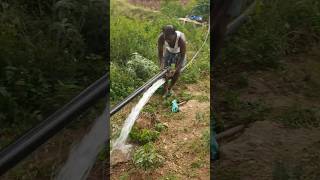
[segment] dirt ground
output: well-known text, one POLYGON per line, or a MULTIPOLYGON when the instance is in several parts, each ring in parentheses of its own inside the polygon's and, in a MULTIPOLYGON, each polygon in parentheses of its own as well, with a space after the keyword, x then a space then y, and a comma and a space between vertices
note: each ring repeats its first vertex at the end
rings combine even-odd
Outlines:
MULTIPOLYGON (((269 110, 265 117, 255 117, 254 123, 250 123, 243 133, 238 135, 231 140, 220 142, 221 150, 221 158, 213 166, 215 178, 225 180, 248 180, 294 179, 315 180, 320 179, 320 128, 315 124, 320 122, 320 106, 319 91, 320 85, 319 81, 320 75, 320 52, 318 46, 303 54, 285 58, 283 62, 283 66, 280 70, 260 71, 253 73, 248 76, 248 87, 239 90, 240 100, 253 101, 259 99, 263 101, 269 110), (300 112, 294 112, 301 109, 316 109, 317 113, 312 117, 306 115, 300 112), (285 123, 295 120, 294 128, 285 123), (278 120, 280 116, 287 121, 278 120)), ((224 83, 224 88, 228 87, 227 83, 224 83)))
POLYGON ((279 178, 287 174, 293 179, 294 173, 301 173, 301 175, 296 175, 295 178, 300 179, 320 179, 320 168, 319 164, 320 152, 320 128, 307 129, 303 128, 299 129, 290 129, 286 128, 280 124, 268 121, 258 121, 250 125, 238 138, 228 142, 221 143, 221 159, 216 165, 217 168, 215 172, 218 179, 234 179, 253 180, 257 179, 265 180, 269 180, 275 177, 279 178))

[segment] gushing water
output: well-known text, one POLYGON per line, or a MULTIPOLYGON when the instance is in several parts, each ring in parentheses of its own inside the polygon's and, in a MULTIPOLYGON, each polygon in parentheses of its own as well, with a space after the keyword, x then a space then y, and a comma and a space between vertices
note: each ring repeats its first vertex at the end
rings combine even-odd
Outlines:
POLYGON ((137 105, 131 110, 131 112, 125 121, 125 122, 121 131, 121 133, 119 137, 117 138, 113 144, 111 154, 113 150, 118 149, 122 151, 123 153, 127 153, 128 149, 132 146, 128 145, 125 144, 125 143, 132 128, 136 119, 137 119, 139 114, 143 107, 148 101, 150 98, 161 85, 165 83, 165 81, 164 79, 160 79, 154 83, 143 95, 143 96, 139 101, 137 105))
POLYGON ((106 143, 108 136, 109 131, 108 130, 109 128, 107 120, 107 111, 105 111, 100 117, 96 119, 89 133, 84 137, 78 145, 72 149, 69 156, 67 161, 64 165, 55 179, 58 180, 83 180, 87 178, 92 167, 96 161, 96 158, 98 154, 103 147, 104 143, 106 143))

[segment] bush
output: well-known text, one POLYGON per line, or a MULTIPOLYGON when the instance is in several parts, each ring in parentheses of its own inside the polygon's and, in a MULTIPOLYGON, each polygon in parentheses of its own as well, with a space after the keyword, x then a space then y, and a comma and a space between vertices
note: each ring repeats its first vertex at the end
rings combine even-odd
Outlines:
POLYGON ((133 162, 137 167, 141 168, 146 171, 146 170, 153 169, 161 165, 164 159, 160 154, 158 154, 153 144, 152 143, 148 143, 143 146, 138 148, 135 152, 133 156, 133 162))
POLYGON ((0 114, 0 123, 6 131, 6 135, 1 137, 1 141, 8 137, 14 138, 33 126, 51 114, 87 86, 102 76, 105 70, 105 50, 106 40, 103 38, 106 34, 107 23, 99 24, 99 21, 89 21, 97 15, 101 20, 107 17, 104 9, 106 4, 102 1, 96 2, 78 2, 61 0, 54 3, 54 8, 52 3, 29 1, 23 0, 21 1, 8 1, 0 3, 0 27, 1 31, 0 36, 0 106, 2 110, 0 114))
POLYGON ((128 71, 136 77, 142 80, 147 80, 157 73, 158 71, 159 73, 159 67, 154 63, 150 60, 143 57, 137 53, 134 53, 131 58, 127 63, 128 71))
POLYGON ((135 142, 142 144, 147 144, 145 143, 153 142, 158 139, 158 138, 160 134, 159 132, 154 130, 142 129, 142 130, 137 128, 133 128, 129 135, 130 139, 134 141, 135 142))
POLYGON ((137 79, 125 69, 124 69, 113 63, 111 63, 110 68, 110 81, 111 85, 110 90, 110 99, 112 102, 116 102, 126 97, 131 93, 133 92, 135 88, 136 88, 143 83, 138 79, 137 79))

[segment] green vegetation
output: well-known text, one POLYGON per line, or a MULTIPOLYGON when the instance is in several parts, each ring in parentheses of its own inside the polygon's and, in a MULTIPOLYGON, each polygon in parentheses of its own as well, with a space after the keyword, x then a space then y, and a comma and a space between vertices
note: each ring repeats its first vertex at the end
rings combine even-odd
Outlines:
POLYGON ((170 173, 166 175, 161 178, 161 180, 178 180, 179 179, 174 173, 170 173))
POLYGON ((310 109, 301 107, 296 105, 296 106, 289 107, 285 112, 281 114, 278 118, 279 121, 289 127, 295 128, 304 127, 308 128, 313 127, 319 127, 320 123, 320 110, 318 109, 310 109))
POLYGON ((154 130, 144 129, 133 128, 130 133, 129 136, 132 141, 142 144, 147 144, 145 143, 153 142, 159 138, 160 132, 154 130))
POLYGON ((130 173, 126 172, 118 178, 121 180, 128 180, 129 178, 129 174, 130 173))
MULTIPOLYGON (((159 66, 157 50, 157 38, 161 31, 162 26, 168 24, 172 24, 176 26, 178 30, 185 33, 188 43, 188 60, 190 60, 193 55, 200 47, 204 39, 207 27, 201 27, 195 28, 189 24, 183 25, 179 23, 177 17, 185 17, 191 10, 197 1, 190 3, 184 7, 177 5, 178 1, 170 1, 164 3, 160 12, 155 12, 138 7, 133 7, 128 3, 121 1, 116 1, 111 5, 110 36, 111 51, 110 49, 111 63, 111 86, 110 93, 111 101, 115 103, 132 93, 134 89, 143 84, 148 79, 154 75, 159 71, 158 64, 159 66), (138 8, 145 18, 135 16, 136 13, 129 10, 126 12, 123 11, 124 6, 130 9, 138 8), (169 13, 181 13, 173 15, 169 13)), ((209 70, 209 40, 204 49, 197 58, 192 67, 185 71, 181 77, 181 81, 187 83, 196 82, 202 73, 209 70)))
MULTIPOLYGON (((223 131, 223 128, 225 123, 223 122, 228 122, 228 125, 235 126, 241 124, 245 124, 253 122, 258 120, 262 120, 266 119, 266 116, 270 109, 263 101, 264 100, 247 101, 240 99, 240 95, 239 92, 230 90, 221 94, 221 99, 219 100, 221 104, 224 111, 228 113, 219 114, 218 112, 218 117, 214 119, 216 119, 217 127, 216 127, 218 132, 223 131)), ((215 115, 214 112, 213 115, 215 115)))
POLYGON ((236 34, 231 38, 230 42, 228 42, 223 54, 223 61, 227 62, 223 64, 219 64, 219 66, 227 66, 223 68, 217 66, 217 70, 222 72, 226 69, 230 69, 230 66, 241 66, 241 71, 263 69, 280 67, 280 58, 289 54, 301 52, 305 50, 313 44, 319 41, 320 27, 320 20, 319 13, 320 5, 317 0, 303 0, 297 1, 293 0, 283 1, 279 0, 265 1, 259 1, 256 10, 246 25, 242 26, 236 34))
POLYGON ((196 155, 203 161, 205 156, 209 153, 209 149, 210 135, 209 130, 205 131, 204 131, 202 135, 200 140, 198 139, 193 140, 189 145, 190 152, 191 152, 196 155))
POLYGON ((163 162, 164 158, 159 154, 157 152, 154 145, 155 144, 149 143, 143 146, 139 147, 135 152, 133 158, 133 162, 136 166, 145 170, 145 171, 148 170, 153 169, 159 166, 163 162))
POLYGON ((48 116, 67 102, 87 86, 99 78, 105 73, 106 65, 105 61, 106 57, 106 34, 107 24, 101 22, 106 22, 107 16, 105 9, 107 9, 107 4, 103 1, 82 1, 56 0, 48 2, 31 0, 31 1, 21 0, 23 1, 1 1, 0 4, 0 73, 0 122, 2 130, 1 133, 0 147, 10 142, 23 132, 32 127, 48 116))
POLYGON ((168 128, 165 124, 161 123, 157 123, 155 126, 155 130, 159 132, 161 132, 166 129, 168 128))
MULTIPOLYGON (((178 17, 184 17, 189 14, 196 4, 204 0, 192 0, 182 7, 179 0, 169 1, 163 0, 160 8, 156 11, 145 8, 141 6, 134 6, 123 0, 111 1, 111 32, 110 37, 111 49, 110 53, 111 59, 111 70, 110 74, 111 82, 110 97, 113 104, 118 102, 127 96, 154 75, 159 72, 159 67, 157 48, 157 40, 163 26, 167 24, 172 24, 176 26, 178 30, 186 34, 187 42, 187 61, 190 61, 193 56, 201 46, 207 32, 207 27, 195 27, 191 24, 183 24, 178 21, 178 17)), ((169 120, 176 121, 183 119, 185 115, 182 113, 172 113, 170 109, 172 100, 176 99, 180 102, 193 98, 191 94, 185 93, 181 96, 179 90, 172 96, 166 99, 159 98, 162 89, 160 88, 153 97, 154 102, 151 100, 143 109, 142 114, 155 122, 154 127, 142 128, 133 127, 129 135, 130 140, 138 145, 137 149, 134 151, 132 161, 135 166, 134 170, 142 169, 146 171, 155 169, 160 166, 165 159, 160 155, 167 156, 166 151, 159 146, 157 141, 161 133, 168 134, 166 123, 160 123, 160 119, 165 118, 169 120), (163 151, 158 153, 158 148, 163 151), (160 112, 162 116, 158 116, 160 112)), ((191 83, 196 83, 204 76, 209 77, 209 41, 207 41, 203 48, 194 61, 182 74, 175 87, 181 88, 184 84, 191 83)), ((173 174, 168 174, 161 179, 179 179, 173 174)), ((113 123, 117 124, 123 121, 124 117, 119 118, 115 116, 113 123)), ((208 99, 204 97, 198 98, 206 102, 208 99)), ((115 127, 112 134, 116 132, 115 127)), ((200 8, 198 11, 203 13, 200 8)))

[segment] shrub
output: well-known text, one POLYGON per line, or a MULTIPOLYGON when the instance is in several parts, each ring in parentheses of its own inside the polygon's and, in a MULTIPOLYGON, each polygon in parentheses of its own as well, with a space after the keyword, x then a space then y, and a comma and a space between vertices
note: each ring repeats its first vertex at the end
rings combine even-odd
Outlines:
POLYGON ((159 132, 161 132, 167 128, 167 126, 165 124, 161 123, 157 123, 155 126, 155 130, 159 132))
POLYGON ((158 131, 153 130, 143 129, 133 128, 129 135, 130 139, 136 142, 141 144, 145 144, 151 142, 153 142, 158 139, 158 138, 160 134, 158 131))
POLYGON ((128 70, 129 71, 133 74, 134 74, 134 76, 143 80, 146 80, 150 78, 159 71, 159 67, 154 63, 150 60, 143 57, 139 54, 138 53, 134 53, 131 58, 128 62, 127 64, 128 70))
POLYGON ((161 165, 164 159, 160 154, 158 154, 156 150, 154 145, 152 143, 148 143, 143 146, 138 148, 135 152, 133 156, 133 162, 137 167, 141 168, 146 171, 146 170, 153 169, 161 165))

